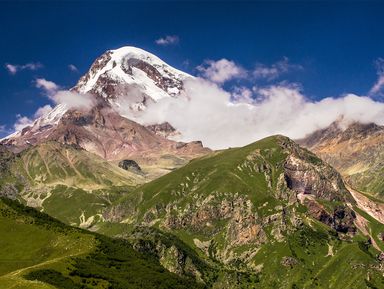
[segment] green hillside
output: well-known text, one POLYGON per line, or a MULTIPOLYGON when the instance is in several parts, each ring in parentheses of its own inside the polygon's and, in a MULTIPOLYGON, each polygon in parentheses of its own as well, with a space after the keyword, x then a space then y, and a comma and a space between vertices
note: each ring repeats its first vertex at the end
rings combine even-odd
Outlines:
MULTIPOLYGON (((124 236, 134 242, 151 239, 151 245, 160 242, 157 234, 138 234, 134 228, 138 225, 153 228, 170 233, 189 247, 203 260, 217 264, 229 270, 251 272, 257 275, 257 282, 248 288, 365 288, 371 286, 380 288, 384 286, 380 264, 377 258, 379 251, 367 241, 369 237, 363 235, 356 226, 356 214, 346 204, 355 205, 352 197, 345 187, 338 173, 307 150, 303 149, 287 138, 275 135, 242 148, 230 149, 192 161, 184 167, 138 188, 117 202, 110 211, 110 220, 120 220, 120 225, 103 226, 100 230, 108 234, 124 236)), ((158 257, 169 269, 183 271, 177 266, 164 261, 169 254, 167 250, 157 251, 158 257)), ((241 288, 246 285, 239 281, 228 287, 221 284, 219 288, 241 288)), ((376 224, 383 230, 384 225, 376 224)), ((176 241, 174 247, 179 248, 176 241)))
POLYGON ((68 289, 85 288, 196 288, 203 287, 190 279, 180 277, 167 271, 150 255, 139 253, 133 249, 127 241, 113 239, 68 226, 46 215, 7 199, 0 199, 0 259, 0 288, 4 289, 11 288, 64 288, 68 289))
POLYGON ((120 179, 125 173, 111 164, 93 159, 77 148, 48 143, 15 156, 4 151, 5 164, 13 168, 2 173, 3 195, 13 185, 18 198, 41 209, 67 223, 97 230, 96 234, 64 225, 49 217, 5 199, 1 203, 2 220, 0 234, 7 237, 1 238, 3 266, 1 270, 0 285, 39 288, 153 288, 183 288, 187 284, 191 288, 235 289, 242 288, 384 288, 384 265, 378 257, 384 246, 380 233, 384 232, 384 226, 358 207, 338 173, 324 162, 286 137, 273 136, 243 147, 220 151, 191 161, 185 166, 146 184, 135 187, 128 177, 120 179), (68 161, 67 154, 77 157, 68 161), (67 184, 73 178, 77 179, 75 183, 67 184))
POLYGON ((116 165, 108 162, 93 154, 79 148, 54 142, 48 142, 30 148, 18 155, 11 155, 3 149, 4 155, 2 159, 9 168, 1 173, 0 186, 3 195, 13 195, 28 205, 42 210, 66 223, 78 226, 87 227, 102 220, 102 213, 106 206, 136 185, 145 181, 142 175, 121 169, 116 165))

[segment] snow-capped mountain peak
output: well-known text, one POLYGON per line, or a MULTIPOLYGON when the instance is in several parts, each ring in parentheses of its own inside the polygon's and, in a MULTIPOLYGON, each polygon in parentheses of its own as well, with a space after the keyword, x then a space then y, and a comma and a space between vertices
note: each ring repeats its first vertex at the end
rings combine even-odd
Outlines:
POLYGON ((172 67, 153 54, 139 48, 127 46, 114 50, 109 50, 99 57, 92 65, 90 69, 79 81, 74 89, 80 93, 91 93, 106 99, 113 100, 122 97, 132 101, 132 107, 144 108, 147 101, 155 101, 167 97, 173 97, 178 96, 183 87, 183 80, 192 76, 172 67))

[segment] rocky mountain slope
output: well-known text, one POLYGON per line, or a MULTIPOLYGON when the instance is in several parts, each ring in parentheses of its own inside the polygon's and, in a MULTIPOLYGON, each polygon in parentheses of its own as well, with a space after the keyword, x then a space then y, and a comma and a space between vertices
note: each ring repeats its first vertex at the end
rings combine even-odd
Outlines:
POLYGON ((203 147, 201 142, 195 142, 185 143, 172 141, 144 127, 137 123, 123 117, 109 107, 104 105, 99 105, 88 111, 71 110, 66 112, 55 125, 46 125, 42 127, 27 127, 18 135, 2 141, 2 144, 11 150, 19 152, 31 147, 50 141, 55 141, 64 144, 76 145, 76 146, 110 161, 119 161, 125 159, 133 159, 142 166, 146 166, 152 168, 152 172, 155 176, 163 174, 183 164, 193 158, 210 152, 210 150, 203 147))
POLYGON ((88 111, 71 110, 66 112, 61 118, 55 126, 49 126, 41 127, 37 130, 32 127, 25 128, 20 136, 4 140, 2 144, 15 151, 20 151, 28 147, 51 140, 57 141, 66 144, 74 144, 88 151, 96 154, 107 160, 118 160, 131 157, 146 159, 140 156, 144 156, 144 154, 150 163, 150 155, 158 157, 164 154, 171 154, 188 157, 189 154, 195 156, 208 152, 209 150, 202 147, 202 144, 198 142, 186 143, 180 143, 169 140, 159 135, 135 122, 123 117, 109 107, 104 104, 95 107, 88 111))
MULTIPOLYGON (((384 247, 379 237, 370 233, 372 225, 378 230, 384 230, 384 226, 358 209, 353 197, 345 187, 339 174, 331 167, 287 138, 280 136, 275 136, 257 142, 246 147, 226 150, 192 161, 184 167, 140 187, 116 202, 103 217, 110 222, 109 229, 105 222, 99 231, 133 240, 136 248, 156 252, 161 263, 172 272, 183 272, 187 253, 177 246, 177 242, 163 242, 159 234, 136 228, 150 228, 172 234, 190 247, 202 259, 228 269, 258 273, 258 288, 310 288, 314 285, 323 288, 365 288, 369 274, 380 275, 381 265, 375 258, 384 247), (170 256, 185 256, 177 263, 169 262, 170 256), (368 239, 376 244, 363 246, 368 239)), ((221 284, 221 288, 237 288, 234 282, 231 287, 221 284)), ((200 279, 202 272, 195 272, 195 279, 200 279)), ((384 284, 380 278, 372 282, 384 284)))
POLYGON ((343 176, 348 184, 354 188, 370 194, 383 200, 384 192, 384 181, 382 177, 384 172, 384 127, 371 123, 369 124, 355 123, 350 124, 347 128, 343 129, 337 121, 327 128, 316 132, 299 141, 298 142, 312 151, 324 160, 336 168, 343 176))

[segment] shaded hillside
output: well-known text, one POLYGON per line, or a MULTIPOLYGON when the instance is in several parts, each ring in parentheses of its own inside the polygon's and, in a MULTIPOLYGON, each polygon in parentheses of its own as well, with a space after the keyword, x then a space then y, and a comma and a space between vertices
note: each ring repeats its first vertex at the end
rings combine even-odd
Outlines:
POLYGON ((0 245, 2 249, 0 253, 0 288, 4 289, 13 288, 57 288, 61 289, 92 288, 189 288, 203 288, 190 279, 182 278, 163 269, 153 257, 136 252, 127 241, 115 240, 82 230, 67 226, 46 215, 6 199, 0 199, 0 245))

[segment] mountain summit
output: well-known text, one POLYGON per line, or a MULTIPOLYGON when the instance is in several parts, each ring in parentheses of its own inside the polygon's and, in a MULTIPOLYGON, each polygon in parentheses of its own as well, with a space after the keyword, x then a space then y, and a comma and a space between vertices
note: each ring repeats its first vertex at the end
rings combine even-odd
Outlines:
POLYGON ((89 93, 109 100, 118 105, 122 105, 116 101, 120 97, 125 97, 132 109, 144 109, 147 102, 157 101, 163 98, 178 96, 183 88, 183 79, 192 78, 192 76, 174 68, 169 65, 156 56, 144 50, 131 46, 127 46, 114 50, 109 50, 96 59, 87 73, 81 77, 78 84, 72 89, 80 93, 89 93))
POLYGON ((164 138, 175 131, 169 124, 154 124, 147 128, 126 118, 119 113, 120 109, 136 111, 144 110, 149 102, 155 102, 163 98, 178 97, 183 91, 183 81, 191 76, 170 66, 156 56, 141 49, 127 46, 114 50, 109 50, 96 59, 88 71, 70 91, 80 94, 85 94, 93 98, 94 106, 87 109, 80 109, 69 108, 64 104, 59 104, 50 112, 40 117, 31 125, 3 140, 2 143, 15 152, 19 152, 31 146, 39 144, 49 140, 67 144, 73 144, 98 155, 108 160, 121 160, 125 158, 140 158, 141 161, 152 164, 158 160, 161 155, 167 155, 176 156, 177 162, 181 164, 179 157, 183 160, 192 158, 207 152, 209 150, 203 148, 200 142, 193 142, 189 144, 172 141, 164 138))

